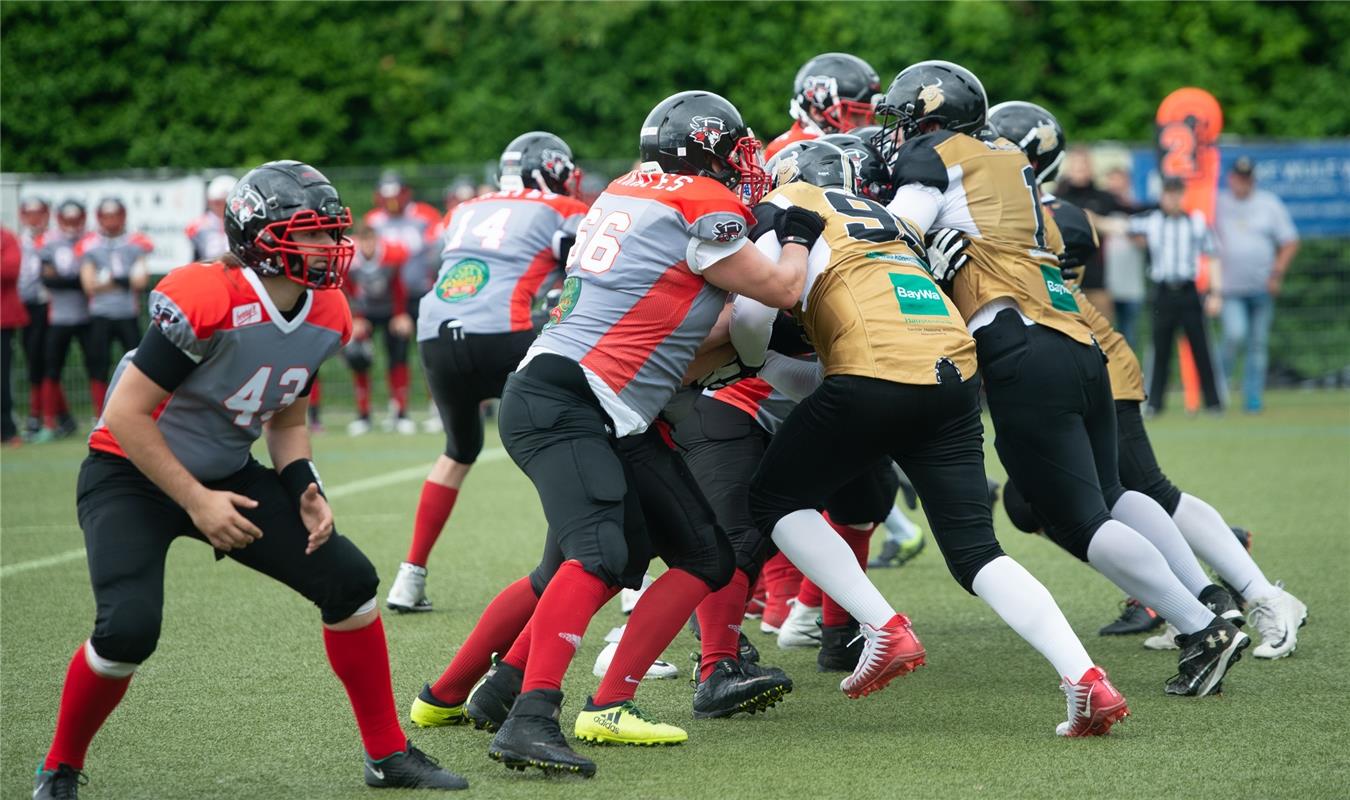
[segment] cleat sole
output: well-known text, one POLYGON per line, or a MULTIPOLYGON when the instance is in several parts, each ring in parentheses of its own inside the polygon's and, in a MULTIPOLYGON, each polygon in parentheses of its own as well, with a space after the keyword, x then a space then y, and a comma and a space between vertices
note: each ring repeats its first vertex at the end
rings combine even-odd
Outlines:
POLYGON ((897 678, 905 676, 926 663, 926 651, 921 651, 917 656, 906 659, 899 659, 894 662, 884 671, 870 681, 851 690, 843 690, 845 695, 851 699, 858 699, 879 692, 897 678))
POLYGON ((585 766, 568 764, 523 757, 506 751, 490 750, 488 754, 491 759, 499 762, 509 769, 522 772, 528 767, 534 767, 550 775, 580 775, 586 778, 590 778, 594 776, 596 770, 594 765, 585 766))
POLYGON ((764 712, 783 700, 786 694, 792 692, 792 686, 788 684, 779 684, 747 700, 743 701, 731 709, 721 709, 711 712, 702 712, 695 710, 692 715, 697 719, 727 718, 739 713, 747 713, 752 715, 758 712, 764 712))

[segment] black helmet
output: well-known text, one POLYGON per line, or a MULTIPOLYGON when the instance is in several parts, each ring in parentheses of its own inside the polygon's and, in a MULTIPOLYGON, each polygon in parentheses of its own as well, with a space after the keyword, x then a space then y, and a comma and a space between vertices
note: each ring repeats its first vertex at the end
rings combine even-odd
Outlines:
POLYGON ((790 105, 790 115, 809 130, 819 128, 821 133, 846 132, 860 125, 870 124, 873 118, 874 104, 880 93, 878 73, 864 60, 847 53, 826 53, 814 57, 801 67, 794 78, 794 96, 790 105))
POLYGON ((709 177, 737 192, 746 204, 756 203, 768 189, 769 181, 762 164, 760 143, 745 123, 736 107, 717 94, 704 91, 685 91, 666 98, 649 113, 641 128, 639 155, 645 169, 650 164, 658 165, 663 172, 709 177))
POLYGON ((307 164, 288 160, 266 163, 252 170, 239 180, 227 198, 224 223, 231 253, 245 265, 265 276, 283 275, 298 283, 316 289, 337 288, 343 284, 354 254, 353 241, 342 233, 353 224, 350 209, 343 206, 336 190, 323 174, 307 164), (331 237, 333 244, 319 244, 295 241, 294 233, 323 230, 331 237), (311 259, 322 262, 311 264, 311 259))
POLYGON ((798 180, 823 188, 841 188, 852 194, 858 194, 857 177, 852 160, 839 146, 818 139, 795 142, 784 147, 767 163, 766 170, 771 177, 774 188, 798 180))
POLYGON ((499 183, 504 190, 528 188, 572 196, 578 196, 582 172, 573 162, 571 149, 561 138, 551 133, 540 131, 534 131, 517 136, 501 154, 499 183))
POLYGON ((1054 179, 1065 156, 1065 139, 1062 127, 1051 113, 1039 105, 1022 101, 1007 101, 990 108, 988 115, 988 125, 998 137, 1004 138, 1018 145, 1026 155, 1034 169, 1038 183, 1054 179))
POLYGON ((850 158, 857 180, 858 188, 855 194, 882 202, 889 202, 893 193, 890 171, 871 142, 872 136, 879 132, 880 128, 873 126, 865 128, 859 128, 849 133, 827 135, 817 140, 838 146, 850 158))
POLYGON ((912 65, 901 71, 892 82, 883 100, 878 103, 876 112, 883 129, 876 142, 877 149, 890 162, 902 142, 919 134, 925 123, 937 123, 938 128, 975 135, 985 123, 988 96, 978 78, 964 67, 947 61, 929 60, 912 65))

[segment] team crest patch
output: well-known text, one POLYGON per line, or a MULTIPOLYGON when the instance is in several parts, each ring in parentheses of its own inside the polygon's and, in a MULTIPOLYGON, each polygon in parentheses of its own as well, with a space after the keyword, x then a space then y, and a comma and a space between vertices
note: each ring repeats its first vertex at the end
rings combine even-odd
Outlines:
POLYGON ((162 299, 156 301, 150 311, 150 319, 152 323, 163 329, 176 325, 182 318, 177 308, 172 302, 162 299))
POLYGON ((710 152, 714 152, 717 145, 726 133, 726 127, 724 122, 721 118, 709 116, 693 116, 690 123, 691 130, 689 137, 710 152))
POLYGON ((233 307, 232 312, 232 326, 237 328, 261 322, 263 318, 262 309, 259 303, 255 302, 233 307))
POLYGON ((255 217, 262 216, 265 212, 265 202, 260 193, 249 184, 241 184, 228 199, 228 212, 242 225, 255 217))
POLYGON ((730 242, 743 236, 745 231, 745 226, 740 220, 727 220, 726 221, 718 222, 714 225, 714 237, 717 242, 730 242))
POLYGON ((489 266, 479 259, 463 259, 448 269, 437 283, 435 289, 436 296, 444 302, 454 303, 475 296, 489 280, 489 266))
POLYGON ((574 308, 581 289, 582 281, 574 276, 565 279, 557 305, 549 311, 548 321, 544 327, 550 327, 563 321, 574 308))
POLYGON ((942 83, 942 79, 937 79, 934 84, 921 86, 918 97, 923 105, 922 112, 925 115, 933 113, 936 109, 942 106, 945 101, 945 95, 941 87, 942 83))

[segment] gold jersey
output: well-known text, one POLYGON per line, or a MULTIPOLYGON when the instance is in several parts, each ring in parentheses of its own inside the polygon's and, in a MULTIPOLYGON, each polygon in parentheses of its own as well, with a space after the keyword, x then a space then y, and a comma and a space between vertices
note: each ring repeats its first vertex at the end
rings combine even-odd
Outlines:
POLYGON ((920 234, 910 223, 896 220, 881 204, 834 189, 824 189, 800 181, 777 188, 764 201, 780 209, 796 205, 817 212, 825 221, 825 229, 810 256, 804 299, 794 310, 812 342, 827 375, 857 375, 913 385, 938 384, 937 367, 942 360, 949 360, 966 380, 977 372, 975 346, 953 302, 937 287, 926 270, 920 234))
POLYGON ((1091 330, 1079 312, 1080 303, 1061 277, 1056 254, 1063 250, 1063 242, 1056 223, 1042 211, 1034 171, 1021 150, 1005 139, 987 143, 964 134, 940 130, 908 141, 897 155, 896 186, 916 183, 937 189, 943 195, 934 227, 956 228, 967 234, 969 263, 955 276, 952 295, 965 320, 993 300, 1010 297, 1027 317, 1087 345, 1092 341, 1091 330))

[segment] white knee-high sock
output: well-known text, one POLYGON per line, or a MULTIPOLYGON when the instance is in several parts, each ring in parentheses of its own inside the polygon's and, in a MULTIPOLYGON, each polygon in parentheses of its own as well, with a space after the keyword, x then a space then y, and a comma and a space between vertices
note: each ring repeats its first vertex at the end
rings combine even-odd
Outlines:
POLYGON ((1193 633, 1207 626, 1215 615, 1189 592, 1169 568, 1166 560, 1150 542, 1136 531, 1116 520, 1109 520, 1096 531, 1087 551, 1089 563, 1124 591, 1158 612, 1183 633, 1193 633))
POLYGON ((784 516, 773 529, 772 540, 802 573, 860 622, 880 628, 895 615, 895 611, 871 582, 859 565, 856 557, 848 545, 826 522, 819 512, 812 510, 800 510, 784 516))
POLYGON ((1274 595, 1279 591, 1266 577, 1251 556, 1233 535, 1231 530, 1218 511, 1200 498, 1183 493, 1172 517, 1193 551, 1249 601, 1274 595))
POLYGON ((1075 683, 1094 663, 1048 591, 1040 582, 1011 557, 1002 556, 986 564, 975 577, 972 583, 974 591, 1017 633, 1051 663, 1061 677, 1075 683))
POLYGON ((1174 521, 1156 501, 1140 492, 1126 491, 1111 509, 1112 516, 1145 537, 1165 558, 1169 567, 1187 589, 1195 596, 1212 583, 1174 521))
POLYGON ((887 539, 898 542, 905 542, 922 534, 921 528, 912 521, 898 507, 892 506, 889 513, 884 522, 887 539))

